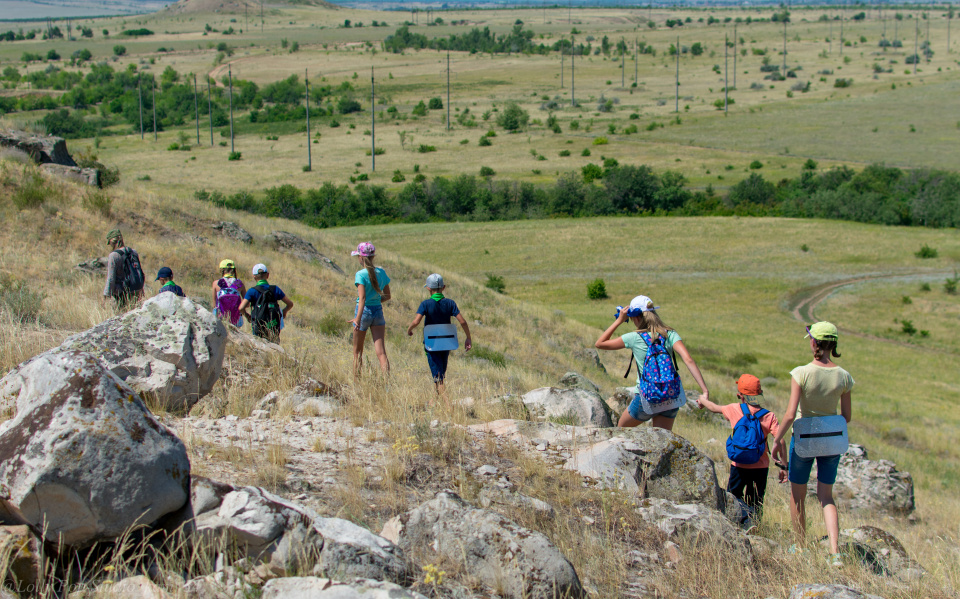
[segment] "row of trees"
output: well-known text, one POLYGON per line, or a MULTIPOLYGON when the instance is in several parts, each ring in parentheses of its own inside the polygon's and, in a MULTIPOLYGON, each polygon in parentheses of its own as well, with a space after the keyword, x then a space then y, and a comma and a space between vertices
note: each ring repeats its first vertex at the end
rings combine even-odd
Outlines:
POLYGON ((561 216, 636 215, 754 215, 836 219, 882 224, 939 227, 960 227, 960 174, 928 170, 907 171, 875 164, 857 172, 845 167, 818 173, 812 168, 796 178, 773 183, 756 173, 730 188, 727 196, 718 196, 711 191, 690 191, 681 173, 669 171, 658 174, 647 166, 617 165, 606 169, 596 168, 562 175, 553 184, 543 186, 465 174, 453 178, 437 177, 429 182, 421 175, 394 193, 381 186, 359 183, 353 188, 328 182, 316 189, 302 190, 290 184, 271 188, 259 194, 244 191, 228 196, 219 192, 197 191, 195 197, 221 206, 259 214, 301 220, 316 227, 399 222, 517 220, 561 216))

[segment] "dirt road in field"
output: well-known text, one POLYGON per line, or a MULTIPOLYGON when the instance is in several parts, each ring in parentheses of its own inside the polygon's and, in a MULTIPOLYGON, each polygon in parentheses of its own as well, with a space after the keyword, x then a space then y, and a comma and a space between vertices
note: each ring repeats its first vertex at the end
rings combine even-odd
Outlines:
MULTIPOLYGON (((869 275, 834 281, 803 289, 795 293, 789 298, 787 307, 792 316, 799 321, 808 324, 817 321, 816 310, 821 303, 835 291, 843 287, 867 281, 882 279, 905 279, 930 276, 950 276, 953 271, 934 271, 906 274, 887 274, 869 275)), ((906 342, 884 338, 844 328, 839 329, 845 333, 859 337, 902 346, 924 349, 928 349, 917 345, 906 342)))

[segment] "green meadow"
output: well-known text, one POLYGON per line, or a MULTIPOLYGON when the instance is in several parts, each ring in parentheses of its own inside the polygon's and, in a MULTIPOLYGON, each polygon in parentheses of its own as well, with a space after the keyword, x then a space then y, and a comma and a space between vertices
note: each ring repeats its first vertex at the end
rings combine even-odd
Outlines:
MULTIPOLYGON (((676 328, 706 371, 712 394, 726 401, 734 400, 734 380, 742 371, 779 380, 766 394, 774 406, 782 411, 789 393, 789 370, 811 359, 802 324, 789 309, 806 288, 868 276, 889 277, 838 288, 813 310, 816 318, 834 320, 843 330, 840 362, 855 378, 853 439, 909 470, 927 473, 916 481, 927 489, 960 487, 960 450, 953 441, 960 419, 954 408, 960 398, 956 369, 960 359, 959 296, 948 294, 942 287, 960 261, 960 237, 955 230, 926 230, 807 220, 741 218, 613 218, 478 224, 397 225, 332 229, 323 235, 344 243, 370 239, 388 254, 436 265, 442 272, 455 272, 483 282, 489 274, 504 277, 508 297, 545 306, 561 316, 592 326, 598 335, 613 320, 615 307, 642 293, 654 299, 665 322, 676 328), (587 300, 587 283, 602 277, 610 299, 587 300), (920 259, 914 255, 924 243, 939 250, 937 259, 920 259), (912 320, 918 332, 907 335, 895 321, 912 320), (925 282, 931 291, 920 291, 925 282)), ((623 383, 619 373, 626 369, 626 354, 606 353, 601 356, 609 374, 606 386, 623 383)), ((447 294, 456 299, 458 290, 452 285, 447 294)), ((468 318, 484 321, 484 314, 470 314, 468 318)), ((683 417, 677 428, 684 435, 683 417)))

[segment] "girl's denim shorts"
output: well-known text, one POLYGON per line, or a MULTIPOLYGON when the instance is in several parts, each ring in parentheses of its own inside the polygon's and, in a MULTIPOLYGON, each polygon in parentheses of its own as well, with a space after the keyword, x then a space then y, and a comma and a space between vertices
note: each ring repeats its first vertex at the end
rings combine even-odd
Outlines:
POLYGON ((360 320, 359 327, 359 331, 365 331, 372 326, 385 326, 386 322, 384 317, 382 305, 378 305, 376 306, 365 306, 360 320))

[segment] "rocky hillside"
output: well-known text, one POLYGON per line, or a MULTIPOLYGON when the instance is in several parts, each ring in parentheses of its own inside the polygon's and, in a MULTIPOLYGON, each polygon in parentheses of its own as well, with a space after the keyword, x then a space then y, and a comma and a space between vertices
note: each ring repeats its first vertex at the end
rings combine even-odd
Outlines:
MULTIPOLYGON (((819 517, 812 508, 810 550, 799 556, 785 552, 792 540, 783 489, 770 482, 764 523, 749 536, 743 529, 741 506, 724 490, 726 425, 687 409, 679 417, 678 435, 648 427, 626 430, 610 427, 625 398, 589 348, 596 333, 548 311, 516 302, 451 273, 443 273, 474 331, 475 353, 450 359, 449 404, 435 398, 420 345, 401 333, 424 294, 421 279, 433 269, 380 249, 381 262, 391 275, 394 298, 385 308, 393 373, 382 378, 369 356, 361 384, 353 383, 348 327, 353 295, 351 249, 327 242, 322 232, 280 220, 239 215, 189 201, 145 195, 134 185, 103 191, 56 178, 21 160, 0 160, 0 365, 6 374, 0 381, 0 554, 10 591, 29 596, 178 597, 865 597, 954 597, 957 579, 956 498, 915 499, 910 475, 854 446, 843 460, 838 490, 846 558, 842 568, 828 568, 818 543, 819 517), (270 265, 271 276, 296 302, 279 347, 219 323, 208 311, 217 263, 227 256, 246 270, 257 261, 270 265), (149 271, 168 265, 190 298, 158 297, 123 315, 100 303, 105 232, 118 225, 149 271)), ((722 387, 720 375, 706 373, 712 385, 722 387)))

